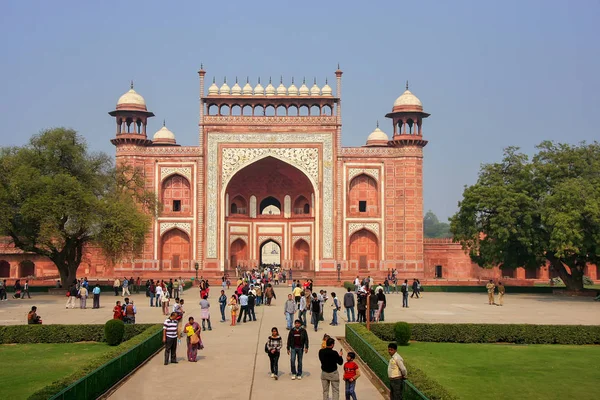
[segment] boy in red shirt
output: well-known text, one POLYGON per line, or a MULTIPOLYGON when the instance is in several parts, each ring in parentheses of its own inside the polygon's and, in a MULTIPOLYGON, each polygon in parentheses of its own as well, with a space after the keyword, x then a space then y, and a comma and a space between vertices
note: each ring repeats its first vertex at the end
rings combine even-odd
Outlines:
POLYGON ((359 366, 354 362, 356 356, 354 352, 347 352, 347 361, 344 365, 344 372, 343 379, 345 382, 345 396, 346 400, 351 400, 349 399, 357 400, 355 392, 356 379, 360 376, 359 366))

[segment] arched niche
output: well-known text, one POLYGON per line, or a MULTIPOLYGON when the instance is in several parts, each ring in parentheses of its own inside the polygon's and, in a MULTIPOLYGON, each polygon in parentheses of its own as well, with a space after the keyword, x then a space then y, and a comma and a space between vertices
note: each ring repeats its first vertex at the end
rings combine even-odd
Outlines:
POLYGON ((379 194, 377 182, 373 177, 363 173, 353 178, 349 183, 348 200, 348 211, 351 216, 362 216, 366 217, 377 216, 379 213, 379 194))
POLYGON ((294 244, 293 249, 292 260, 292 264, 295 269, 300 269, 307 270, 311 269, 310 256, 310 247, 308 243, 303 239, 298 239, 294 244))
POLYGON ((19 263, 19 272, 18 276, 21 278, 25 278, 31 276, 35 276, 35 264, 33 261, 29 260, 24 260, 19 263))
POLYGON ((247 261, 248 257, 247 250, 247 245, 245 241, 238 238, 232 242, 230 248, 229 267, 234 268, 239 265, 243 264, 247 261))
POLYGON ((281 203, 278 199, 272 196, 268 196, 261 201, 259 210, 261 215, 280 215, 282 210, 281 203))
POLYGON ((294 202, 293 211, 294 215, 310 215, 311 213, 309 200, 303 195, 301 195, 296 198, 294 202))
POLYGON ((8 261, 4 260, 0 260, 0 278, 10 278, 10 264, 8 261))
POLYGON ((160 199, 163 206, 163 214, 191 214, 191 199, 192 201, 191 186, 189 180, 181 175, 175 174, 168 177, 162 182, 161 195, 160 199))
POLYGON ((189 265, 191 258, 191 243, 189 235, 180 229, 175 228, 165 232, 161 238, 159 256, 160 254, 160 264, 163 269, 180 269, 185 265, 189 265))
POLYGON ((351 235, 348 246, 348 258, 350 262, 357 262, 359 269, 367 269, 369 264, 370 263, 379 261, 379 242, 377 236, 372 232, 366 229, 362 229, 351 235))

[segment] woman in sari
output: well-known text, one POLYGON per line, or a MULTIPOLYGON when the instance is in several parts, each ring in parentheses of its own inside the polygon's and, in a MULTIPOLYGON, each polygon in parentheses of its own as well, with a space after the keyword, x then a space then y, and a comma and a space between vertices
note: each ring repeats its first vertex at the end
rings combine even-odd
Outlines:
POLYGON ((187 357, 189 362, 197 362, 197 354, 201 344, 201 340, 200 335, 201 329, 199 324, 195 322, 193 317, 189 317, 188 323, 184 326, 184 331, 187 337, 187 357), (195 344, 192 342, 197 340, 192 338, 196 336, 198 340, 195 344))
POLYGON ((238 304, 237 299, 235 295, 232 295, 230 300, 229 303, 231 314, 231 326, 235 326, 236 324, 236 320, 238 308, 238 304))

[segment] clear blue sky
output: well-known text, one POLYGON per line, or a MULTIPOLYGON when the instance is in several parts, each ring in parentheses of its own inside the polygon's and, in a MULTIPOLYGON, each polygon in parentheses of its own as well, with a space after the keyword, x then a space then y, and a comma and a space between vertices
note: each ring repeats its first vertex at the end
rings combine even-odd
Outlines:
POLYGON ((283 75, 287 85, 293 75, 298 83, 304 75, 322 85, 327 76, 331 85, 338 61, 343 69, 343 145, 362 146, 378 119, 383 130, 391 134, 391 123, 383 117, 403 90, 406 79, 431 116, 424 123, 424 136, 430 141, 425 150, 425 210, 432 209, 442 220, 455 212, 465 184, 475 183, 480 164, 499 160, 504 147, 515 144, 530 154, 538 142, 547 139, 574 143, 598 139, 597 117, 600 106, 600 1, 304 1, 300 2, 240 1, 10 1, 0 3, 1 73, 0 105, 2 112, 1 145, 21 145, 41 129, 57 126, 73 127, 86 137, 92 150, 115 154, 109 141, 115 130, 114 120, 107 115, 133 78, 137 91, 145 97, 150 110, 157 114, 148 130, 152 133, 160 128, 163 117, 181 145, 197 145, 198 89, 197 69, 203 61, 209 80, 250 76, 253 82, 283 75))

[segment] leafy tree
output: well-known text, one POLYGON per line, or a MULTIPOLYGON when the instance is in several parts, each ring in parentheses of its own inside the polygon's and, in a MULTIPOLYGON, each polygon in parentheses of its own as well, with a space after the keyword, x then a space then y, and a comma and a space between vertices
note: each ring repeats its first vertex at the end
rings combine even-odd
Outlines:
POLYGON ((436 214, 429 210, 424 217, 424 222, 423 226, 424 230, 424 238, 447 238, 452 237, 450 230, 450 225, 447 223, 440 222, 436 214))
POLYGON ((99 246, 107 257, 113 261, 142 250, 145 235, 149 230, 153 214, 158 207, 154 194, 146 191, 140 171, 126 166, 115 169, 108 155, 88 153, 85 141, 73 130, 62 128, 48 129, 33 137, 28 144, 22 147, 4 148, 0 149, 0 235, 10 237, 15 246, 24 251, 48 257, 57 267, 64 285, 76 280, 76 272, 81 262, 85 246, 90 245, 99 246))
POLYGON ((587 263, 596 264, 600 261, 600 143, 572 145, 544 141, 538 147, 538 152, 531 160, 514 147, 506 148, 502 162, 482 166, 477 183, 465 188, 459 210, 451 219, 451 230, 455 237, 469 252, 471 259, 482 267, 505 266, 509 268, 523 267, 533 269, 548 264, 557 272, 570 290, 582 290, 584 269, 587 263))

